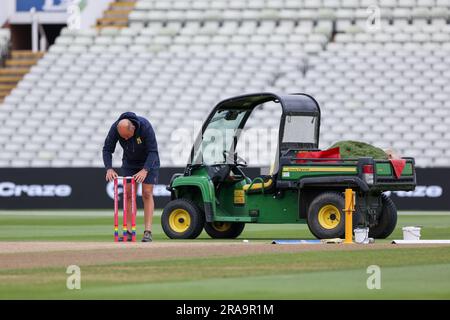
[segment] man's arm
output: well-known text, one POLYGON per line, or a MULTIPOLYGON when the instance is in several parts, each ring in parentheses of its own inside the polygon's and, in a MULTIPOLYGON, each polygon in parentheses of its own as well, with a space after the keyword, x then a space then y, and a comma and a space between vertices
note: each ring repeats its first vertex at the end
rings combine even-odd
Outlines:
POLYGON ((107 170, 112 168, 112 154, 114 153, 118 139, 118 135, 116 127, 116 126, 115 122, 111 127, 105 140, 103 148, 103 159, 104 165, 107 170))

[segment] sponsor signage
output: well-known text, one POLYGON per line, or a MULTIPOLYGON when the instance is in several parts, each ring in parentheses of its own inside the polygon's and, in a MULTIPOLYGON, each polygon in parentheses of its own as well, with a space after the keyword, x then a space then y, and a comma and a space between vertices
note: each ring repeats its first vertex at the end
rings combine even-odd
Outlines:
MULTIPOLYGON (((0 209, 113 209, 113 183, 105 182, 105 170, 101 168, 0 168, 0 209)), ((417 168, 417 177, 418 185, 414 191, 406 192, 400 191, 387 193, 394 201, 399 210, 450 210, 450 168, 417 168)), ((154 188, 155 207, 162 208, 170 199, 170 193, 165 189, 173 174, 183 172, 185 168, 160 168, 159 183, 154 188)), ((247 168, 246 172, 251 177, 258 176, 260 168, 247 168)), ((137 190, 138 200, 142 194, 140 185, 137 190)), ((119 194, 122 194, 121 182, 119 182, 119 194)), ((138 201, 138 206, 142 208, 142 201, 138 201)))
POLYGON ((2 182, 0 185, 0 197, 20 197, 24 196, 33 197, 68 197, 72 194, 72 189, 70 185, 64 184, 66 185, 40 185, 36 184, 30 185, 18 185, 12 182, 2 182))
POLYGON ((417 180, 416 190, 407 192, 401 191, 389 192, 387 193, 393 200, 399 210, 450 210, 450 168, 416 168, 417 180))
MULTIPOLYGON (((113 182, 105 182, 106 171, 101 168, 0 168, 0 209, 113 209, 113 182)), ((170 192, 165 189, 174 173, 183 173, 184 168, 161 168, 159 174, 159 182, 154 187, 154 193, 155 207, 162 208, 170 199, 170 192)), ((138 207, 142 208, 142 190, 139 184, 137 189, 138 207)), ((246 170, 250 176, 256 176, 259 172, 259 168, 251 168, 246 170)), ((123 194, 122 183, 119 179, 119 197, 123 194)), ((120 204, 122 206, 122 198, 119 198, 120 204)), ((116 171, 120 174, 120 168, 116 171)))
POLYGON ((16 12, 29 12, 33 7, 37 11, 58 12, 62 12, 66 11, 70 0, 16 0, 16 12))
MULTIPOLYGON (((105 170, 101 168, 1 168, 0 173, 0 209, 85 209, 113 209, 113 183, 105 182, 105 170)), ((183 172, 184 168, 162 168, 160 172, 159 184, 154 187, 155 207, 163 207, 170 198, 170 194, 165 188, 174 173, 183 172)), ((138 197, 142 196, 141 186, 137 191, 138 197)), ((119 186, 119 194, 123 194, 120 181, 119 186)), ((142 207, 142 201, 138 201, 138 206, 142 207)))

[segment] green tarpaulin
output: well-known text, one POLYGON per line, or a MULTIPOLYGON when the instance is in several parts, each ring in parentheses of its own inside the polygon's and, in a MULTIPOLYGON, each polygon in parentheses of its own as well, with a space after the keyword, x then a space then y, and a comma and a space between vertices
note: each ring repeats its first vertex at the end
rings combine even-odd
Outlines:
POLYGON ((340 152, 341 158, 351 158, 368 157, 372 157, 375 159, 388 159, 388 155, 381 149, 371 145, 363 142, 353 141, 339 141, 331 146, 330 148, 340 147, 340 152))

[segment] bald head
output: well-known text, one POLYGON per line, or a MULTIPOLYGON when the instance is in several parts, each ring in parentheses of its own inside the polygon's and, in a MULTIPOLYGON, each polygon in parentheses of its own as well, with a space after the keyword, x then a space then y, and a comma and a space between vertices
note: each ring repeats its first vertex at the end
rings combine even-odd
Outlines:
POLYGON ((127 140, 133 137, 135 131, 135 127, 131 121, 127 119, 124 119, 120 120, 117 126, 117 129, 119 134, 123 139, 127 140))

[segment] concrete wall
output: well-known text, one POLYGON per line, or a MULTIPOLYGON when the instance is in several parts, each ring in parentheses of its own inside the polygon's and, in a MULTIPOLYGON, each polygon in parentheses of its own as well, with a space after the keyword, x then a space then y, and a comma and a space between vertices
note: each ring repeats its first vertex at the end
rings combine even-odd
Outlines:
POLYGON ((115 1, 113 0, 88 0, 86 8, 83 10, 81 18, 81 29, 85 29, 89 28, 96 25, 96 20, 102 16, 104 10, 106 10, 110 3, 115 1))
POLYGON ((0 27, 4 25, 10 16, 14 13, 15 9, 15 0, 4 0, 0 1, 0 27))

